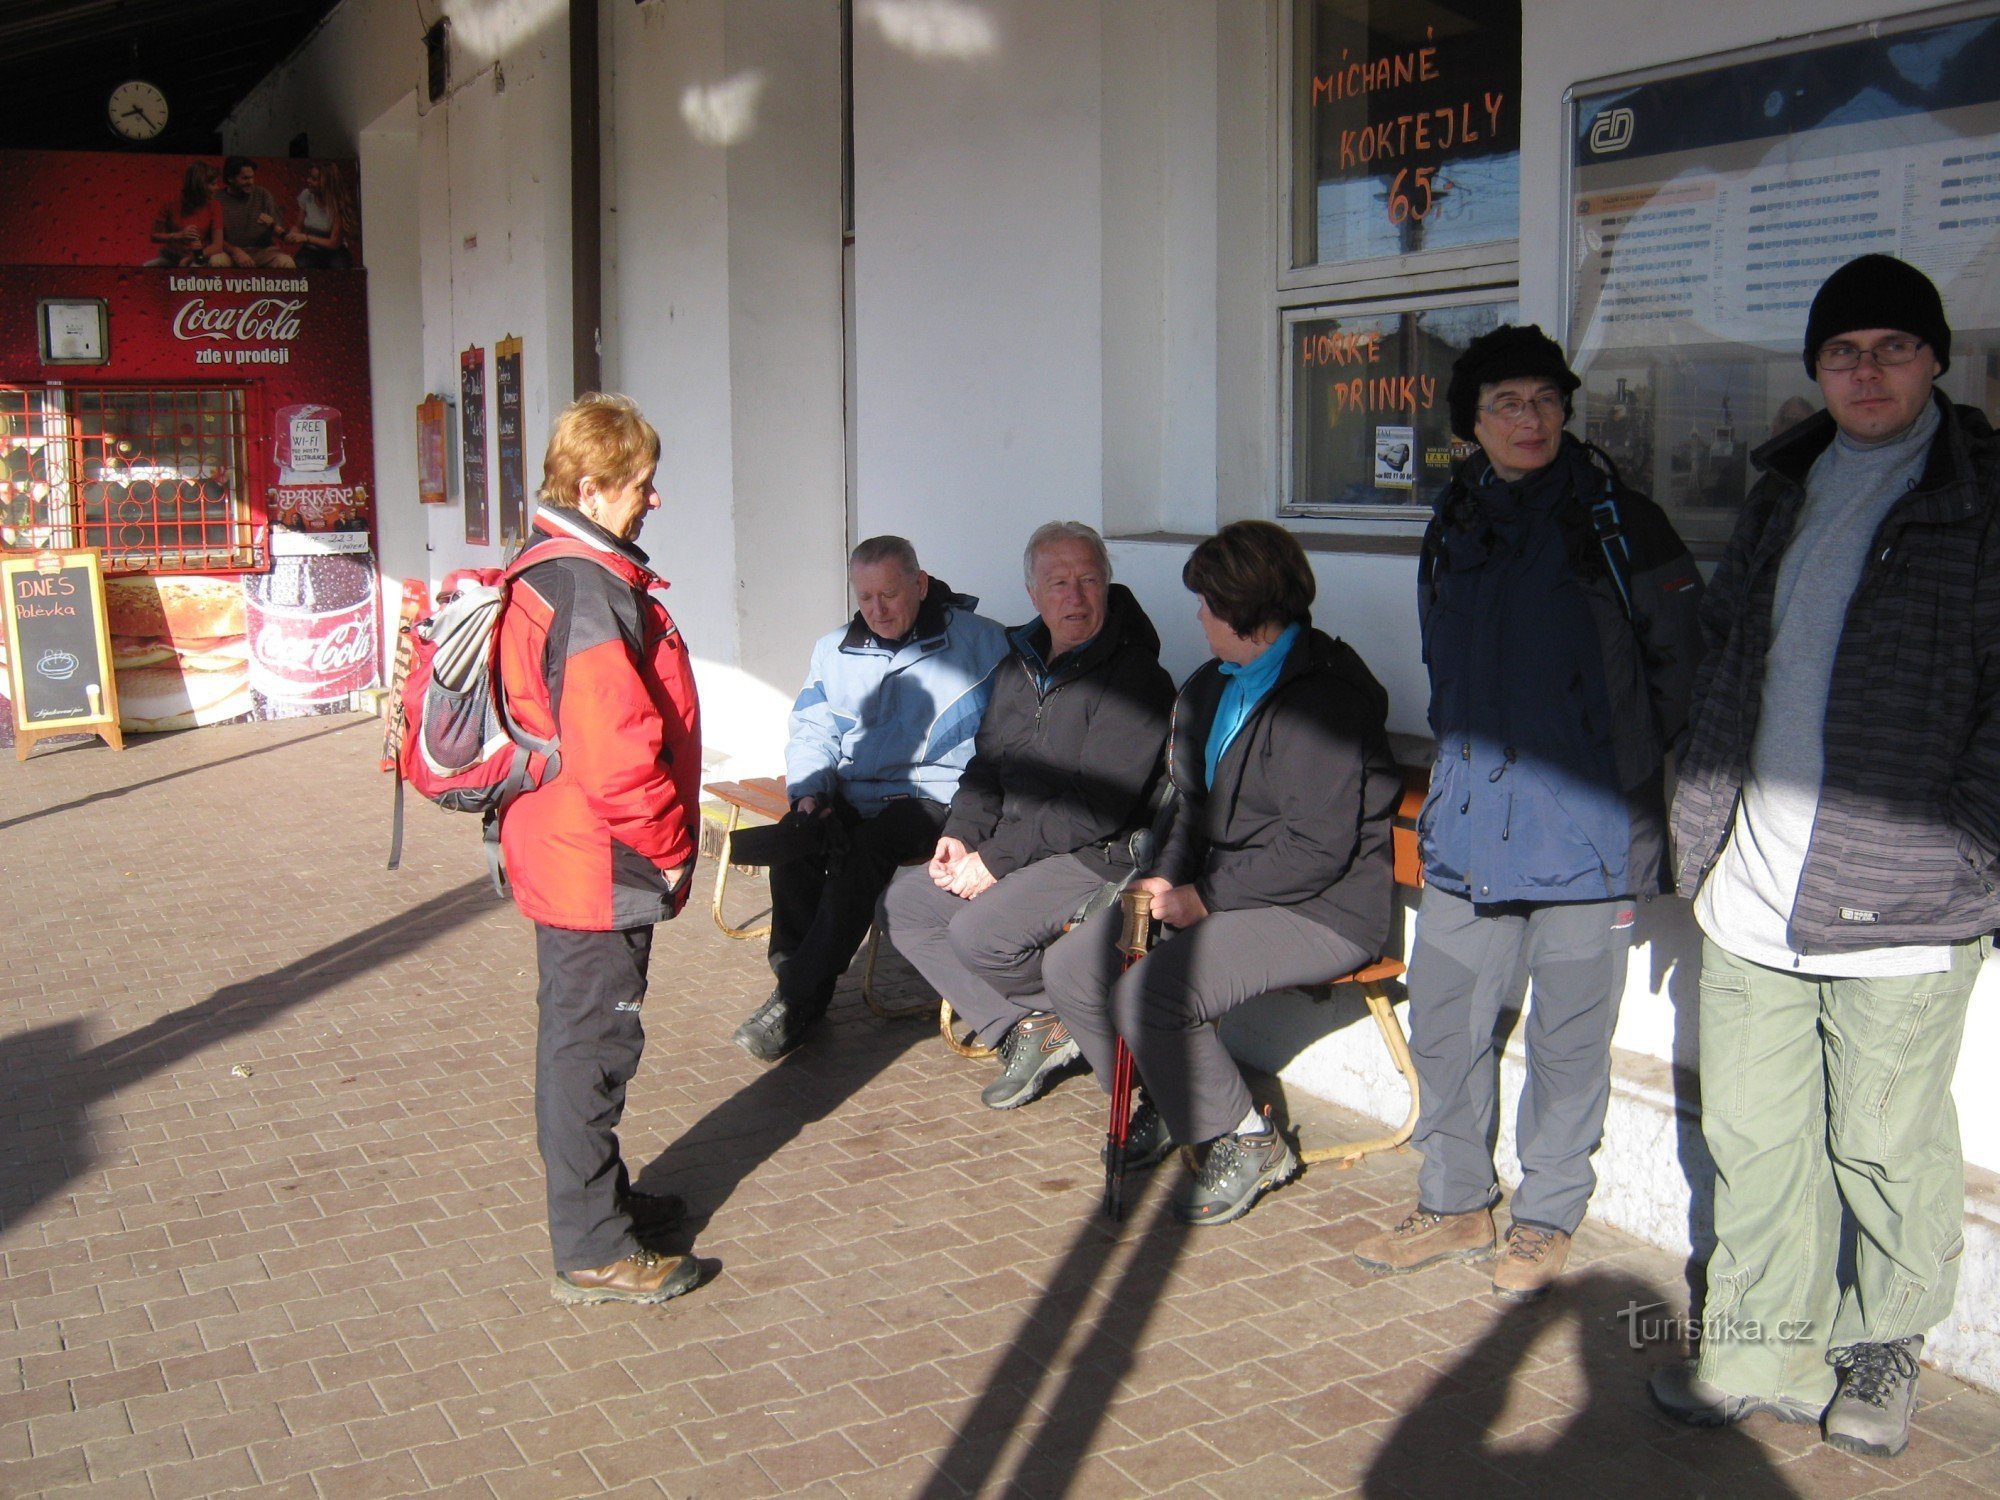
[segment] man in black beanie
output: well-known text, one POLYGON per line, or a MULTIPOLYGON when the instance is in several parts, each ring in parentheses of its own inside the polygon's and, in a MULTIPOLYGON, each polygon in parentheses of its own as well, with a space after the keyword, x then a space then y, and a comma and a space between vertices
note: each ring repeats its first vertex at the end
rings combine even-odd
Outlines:
POLYGON ((1493 1290, 1520 1301, 1543 1295, 1561 1271, 1596 1184, 1592 1166, 1609 1100, 1610 1053, 1638 900, 1665 889, 1663 758, 1680 736, 1700 645, 1695 615, 1702 585, 1688 551, 1654 502, 1623 484, 1607 458, 1563 431, 1578 382, 1559 346, 1538 328, 1506 325, 1473 340, 1455 365, 1446 396, 1454 433, 1479 445, 1456 471, 1424 538, 1418 594, 1438 754, 1419 828, 1426 878, 1408 977, 1420 1113, 1414 1140, 1424 1158, 1414 1210, 1355 1250, 1364 1266, 1391 1274, 1492 1253, 1501 1019, 1518 997, 1517 973, 1525 966, 1532 984, 1526 1031, 1528 1078, 1517 1113, 1516 1148, 1523 1169, 1493 1290))
POLYGON ((1925 1332, 1952 1311, 1962 1242, 1963 1172, 1951 1089, 1970 992, 2000 916, 2000 443, 1978 409, 1950 404, 1933 387, 1949 365, 1951 334, 1936 287, 1916 268, 1871 254, 1837 269, 1812 302, 1802 354, 1827 407, 1753 453, 1760 470, 1701 614, 1707 648, 1672 815, 1679 883, 1704 933, 1699 1035, 1704 1135, 1716 1166, 1713 1250, 1699 1361, 1655 1370, 1651 1389, 1660 1406, 1693 1425, 1723 1425, 1756 1411, 1823 1427, 1827 1441, 1850 1451, 1891 1457, 1906 1446, 1925 1332), (1842 1284, 1842 1218, 1856 1225, 1850 1277, 1842 1284))

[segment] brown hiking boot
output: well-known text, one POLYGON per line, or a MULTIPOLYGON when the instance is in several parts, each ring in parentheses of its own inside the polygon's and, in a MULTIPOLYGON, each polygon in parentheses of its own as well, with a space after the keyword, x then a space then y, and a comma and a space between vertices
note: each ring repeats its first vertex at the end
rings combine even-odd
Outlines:
POLYGON ((1571 1241, 1569 1233, 1516 1223, 1508 1229, 1505 1249, 1495 1267, 1493 1278, 1493 1292, 1512 1300, 1532 1301, 1544 1295, 1565 1267, 1571 1241))
POLYGON ((1393 1229, 1373 1236, 1356 1247, 1354 1255, 1361 1265, 1380 1273, 1405 1274, 1449 1259, 1472 1260, 1485 1256, 1495 1248, 1496 1232, 1490 1208, 1450 1215, 1429 1212, 1417 1207, 1393 1229))
POLYGON ((642 1247, 631 1255, 603 1267, 556 1273, 550 1290, 557 1301, 572 1304, 606 1302, 663 1303, 693 1288, 700 1279, 699 1263, 690 1255, 665 1255, 642 1247))

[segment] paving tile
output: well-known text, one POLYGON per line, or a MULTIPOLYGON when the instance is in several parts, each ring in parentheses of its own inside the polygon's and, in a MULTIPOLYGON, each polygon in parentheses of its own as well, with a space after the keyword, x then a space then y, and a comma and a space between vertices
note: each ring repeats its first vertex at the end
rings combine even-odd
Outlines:
MULTIPOLYGON (((127 752, 40 754, 8 783, 8 814, 61 835, 69 858, 35 900, 0 887, 11 972, 0 984, 0 1045, 14 1048, 0 1133, 53 1168, 0 1173, 0 1197, 33 1191, 0 1236, 0 1493, 172 1499, 242 1490, 281 1500, 424 1493, 460 1500, 559 1500, 563 1496, 1024 1497, 1447 1496, 1830 1497, 1895 1492, 1939 1500, 2000 1492, 2000 1401, 1928 1371, 1915 1440, 1899 1461, 1862 1460, 1760 1419, 1720 1434, 1688 1434, 1649 1411, 1642 1380, 1662 1351, 1625 1352, 1612 1316, 1626 1287, 1684 1298, 1680 1263, 1593 1224, 1577 1239, 1567 1293, 1524 1315, 1496 1304, 1479 1265, 1376 1279, 1352 1262, 1352 1245, 1407 1211, 1417 1162, 1407 1151, 1308 1174, 1227 1230, 1190 1235, 1160 1216, 1177 1167, 1139 1182, 1123 1226, 1095 1213, 1101 1096, 1079 1079, 1023 1112, 996 1118, 976 1098, 990 1067, 947 1056, 928 1021, 879 1022, 845 979, 825 1024, 783 1068, 759 1069, 728 1043, 728 1027, 769 990, 760 944, 727 942, 699 915, 660 930, 647 1020, 656 1042, 634 1084, 621 1133, 641 1185, 686 1194, 698 1212, 680 1241, 721 1267, 696 1293, 661 1309, 553 1305, 532 1108, 533 931, 490 893, 463 820, 415 818, 403 872, 382 872, 372 724, 338 718, 134 739, 127 752), (198 900, 262 915, 195 941, 171 916, 198 900), (234 833, 244 806, 286 808, 249 842, 234 833)), ((1347 1113, 1295 1097, 1286 1106, 1309 1140, 1364 1133, 1347 1113)))

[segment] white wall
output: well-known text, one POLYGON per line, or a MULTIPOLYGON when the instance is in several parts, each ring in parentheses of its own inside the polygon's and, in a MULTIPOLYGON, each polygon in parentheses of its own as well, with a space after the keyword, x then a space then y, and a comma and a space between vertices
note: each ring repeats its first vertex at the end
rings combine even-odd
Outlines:
MULTIPOLYGON (((407 93, 360 132, 358 143, 368 294, 378 560, 386 577, 427 577, 429 518, 423 506, 413 503, 418 481, 413 419, 408 414, 398 426, 397 413, 410 414, 427 393, 421 355, 422 301, 420 291, 421 247, 416 216, 410 209, 420 193, 418 120, 415 93, 407 93)), ((383 610, 384 660, 392 662, 400 620, 394 608, 383 610)))
POLYGON ((666 443, 659 477, 665 502, 640 539, 674 587, 668 601, 695 654, 708 747, 746 773, 781 769, 785 713, 803 675, 810 640, 845 618, 846 489, 842 373, 839 10, 834 0, 684 0, 639 6, 612 2, 604 9, 607 86, 605 379, 651 412, 666 443))
POLYGON ((450 92, 434 106, 422 94, 424 55, 409 7, 400 0, 347 0, 312 38, 242 102, 223 125, 228 150, 281 155, 295 132, 307 131, 314 153, 362 158, 364 249, 368 273, 380 563, 385 577, 420 577, 433 587, 455 566, 499 564, 496 475, 492 445, 492 345, 510 333, 523 339, 523 399, 529 491, 539 478, 537 435, 571 394, 567 9, 562 0, 526 0, 504 5, 455 0, 427 12, 452 18, 450 92), (426 391, 457 395, 459 351, 477 342, 488 351, 490 545, 467 545, 461 505, 420 507, 415 490, 414 405, 426 391))
POLYGON ((1010 622, 1026 617, 1019 560, 1028 532, 1047 518, 1102 520, 1101 31, 1097 6, 1058 0, 976 5, 953 0, 928 12, 956 23, 915 27, 920 9, 888 0, 859 0, 854 45, 856 467, 858 530, 907 534, 929 568, 1010 622))
MULTIPOLYGON (((675 0, 641 6, 602 0, 604 271, 603 384, 632 394, 663 433, 662 506, 639 538, 673 588, 668 600, 693 649, 710 750, 750 771, 774 769, 809 641, 845 616, 846 493, 841 321, 839 8, 836 0, 675 0)), ((227 129, 232 149, 278 151, 301 128, 321 154, 363 153, 384 573, 438 580, 454 566, 497 564, 497 487, 489 472, 495 543, 467 545, 460 505, 420 510, 414 499, 413 404, 425 391, 457 393, 459 352, 475 342, 488 350, 504 335, 522 338, 528 488, 537 483, 542 435, 572 391, 567 8, 565 0, 462 1, 442 7, 453 19, 451 93, 434 107, 419 92, 423 56, 401 0, 352 0, 236 111, 227 129)))

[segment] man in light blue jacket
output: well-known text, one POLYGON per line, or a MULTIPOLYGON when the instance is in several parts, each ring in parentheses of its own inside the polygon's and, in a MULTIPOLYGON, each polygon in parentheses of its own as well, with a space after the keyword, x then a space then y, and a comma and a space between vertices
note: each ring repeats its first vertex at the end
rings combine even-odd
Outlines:
POLYGON ((774 1062, 796 1047, 829 1006, 834 987, 868 931, 879 895, 899 865, 933 852, 989 698, 993 668, 1010 652, 1003 627, 973 612, 977 603, 921 571, 913 545, 899 536, 878 536, 862 542, 850 556, 849 576, 858 607, 853 620, 816 642, 807 679, 793 706, 786 760, 790 810, 770 876, 773 906, 770 961, 779 983, 767 1001, 738 1027, 732 1039, 759 1061, 774 1062))

